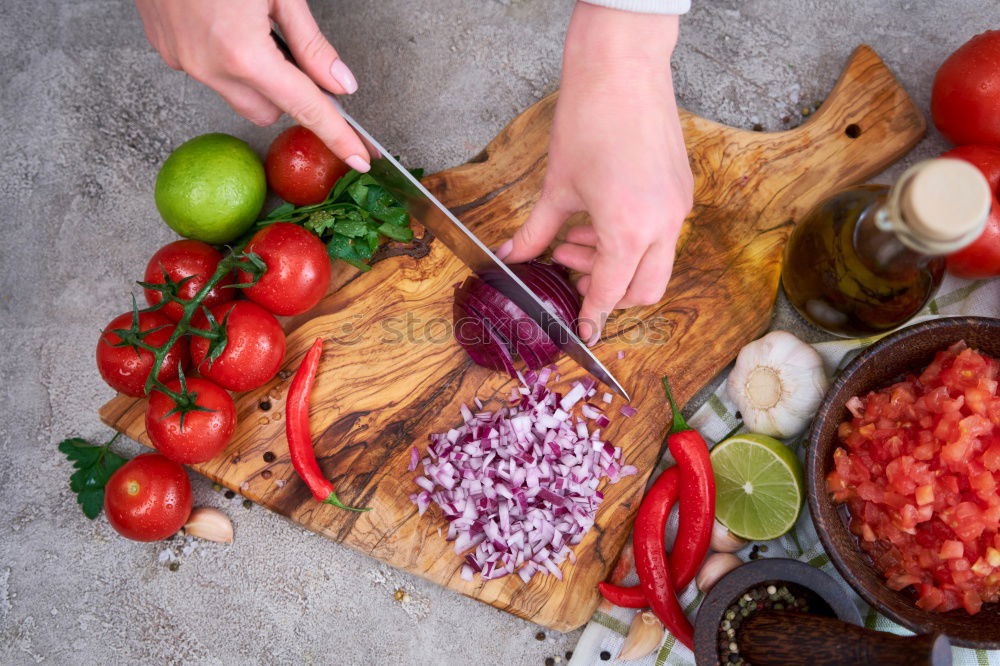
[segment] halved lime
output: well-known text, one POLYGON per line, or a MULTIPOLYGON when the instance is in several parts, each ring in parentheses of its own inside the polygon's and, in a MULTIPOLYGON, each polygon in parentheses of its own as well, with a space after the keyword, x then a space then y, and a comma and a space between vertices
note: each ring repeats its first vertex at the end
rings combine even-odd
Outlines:
POLYGON ((798 517, 804 496, 804 486, 801 465, 794 453, 778 440, 764 435, 744 434, 730 437, 714 447, 711 454, 716 486, 716 518, 737 536, 754 541, 762 541, 777 538, 790 530, 798 517))

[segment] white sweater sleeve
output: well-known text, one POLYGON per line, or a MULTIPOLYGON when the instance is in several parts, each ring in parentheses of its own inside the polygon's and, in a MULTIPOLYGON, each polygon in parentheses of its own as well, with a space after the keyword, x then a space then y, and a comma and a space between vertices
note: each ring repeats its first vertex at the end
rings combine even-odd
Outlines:
POLYGON ((690 0, 584 0, 588 3, 610 8, 641 13, 666 14, 678 15, 686 13, 690 8, 690 0))

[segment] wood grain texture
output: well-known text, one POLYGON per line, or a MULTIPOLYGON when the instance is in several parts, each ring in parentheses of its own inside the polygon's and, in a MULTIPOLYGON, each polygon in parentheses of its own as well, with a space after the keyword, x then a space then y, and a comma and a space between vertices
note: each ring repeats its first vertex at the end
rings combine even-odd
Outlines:
MULTIPOLYGON (((511 381, 472 365, 450 335, 452 287, 467 275, 467 268, 439 243, 431 242, 423 251, 384 259, 365 274, 344 274, 333 291, 314 311, 286 322, 288 349, 282 374, 264 388, 236 397, 240 426, 225 454, 193 469, 307 528, 391 564, 548 627, 567 631, 587 621, 597 603, 596 583, 605 577, 626 537, 648 475, 659 456, 667 424, 658 377, 668 374, 682 402, 730 362, 740 347, 767 328, 778 282, 781 249, 794 222, 807 208, 835 190, 867 179, 906 153, 924 135, 924 118, 879 59, 868 47, 859 47, 824 106, 801 127, 779 133, 758 133, 730 128, 684 112, 682 119, 696 181, 695 206, 685 226, 670 288, 659 305, 628 310, 613 318, 595 352, 632 393, 638 416, 617 419, 605 433, 642 472, 608 488, 594 528, 576 549, 577 565, 563 565, 564 581, 538 575, 526 586, 515 576, 485 584, 460 580, 461 559, 438 533, 446 524, 434 507, 421 519, 406 497, 416 488, 406 469, 412 444, 425 449, 428 435, 457 425, 460 403, 510 394, 511 381), (317 335, 328 340, 314 391, 311 417, 321 466, 336 484, 342 502, 374 509, 361 515, 316 503, 290 467, 282 419, 287 378, 317 335), (851 123, 862 130, 856 139, 844 134, 851 123), (277 458, 267 464, 262 455, 270 450, 277 458), (258 405, 267 398, 268 412, 258 405)), ((537 199, 545 169, 547 143, 555 101, 554 94, 523 112, 472 162, 425 178, 426 184, 491 246, 503 241, 523 222, 537 199)), ((100 410, 103 421, 147 444, 143 423, 144 401, 118 396, 100 410)), ((563 385, 580 377, 581 371, 564 358, 560 364, 563 385)))

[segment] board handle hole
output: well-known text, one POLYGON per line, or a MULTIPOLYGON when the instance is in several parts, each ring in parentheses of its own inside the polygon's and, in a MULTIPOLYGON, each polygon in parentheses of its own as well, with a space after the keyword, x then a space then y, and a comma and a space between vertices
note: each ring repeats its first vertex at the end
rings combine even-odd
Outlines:
POLYGON ((852 124, 847 125, 844 131, 845 135, 852 139, 855 139, 861 136, 862 131, 859 125, 854 123, 850 123, 852 124))

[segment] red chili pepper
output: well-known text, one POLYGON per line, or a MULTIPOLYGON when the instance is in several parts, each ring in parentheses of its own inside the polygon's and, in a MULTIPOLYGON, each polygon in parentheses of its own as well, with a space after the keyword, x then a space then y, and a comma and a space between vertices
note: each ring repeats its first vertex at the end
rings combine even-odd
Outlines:
POLYGON ((670 633, 691 649, 693 640, 693 629, 677 599, 664 544, 666 518, 678 496, 681 480, 679 470, 676 465, 664 471, 650 489, 639 508, 633 529, 633 540, 637 572, 640 580, 639 587, 650 607, 670 633))
POLYGON ((670 564, 679 589, 683 589, 695 576, 706 556, 710 543, 715 515, 715 482, 707 444, 700 434, 689 427, 673 399, 666 376, 661 380, 673 413, 673 420, 668 441, 669 450, 680 468, 680 504, 678 532, 670 558, 670 564))
MULTIPOLYGON (((673 585, 678 590, 684 589, 694 577, 706 556, 710 542, 715 512, 715 484, 707 445, 702 437, 688 426, 673 400, 667 380, 663 377, 663 385, 671 407, 673 420, 668 441, 668 447, 680 470, 680 498, 679 527, 669 559, 673 585)), ((639 586, 628 587, 600 582, 599 589, 604 597, 618 606, 629 608, 645 608, 648 604, 639 586)), ((651 489, 640 507, 653 500, 651 489)), ((665 522, 669 509, 664 516, 665 522)))
POLYGON ((650 607, 640 585, 630 586, 624 586, 606 582, 600 582, 598 585, 599 590, 603 597, 615 605, 624 608, 632 608, 637 609, 650 607))
POLYGON ((337 497, 333 485, 323 474, 316 459, 311 436, 309 420, 309 399, 322 351, 323 338, 317 338, 305 357, 291 382, 286 402, 286 435, 293 467, 309 488, 316 500, 353 511, 367 511, 371 508, 360 509, 343 505, 337 497))

